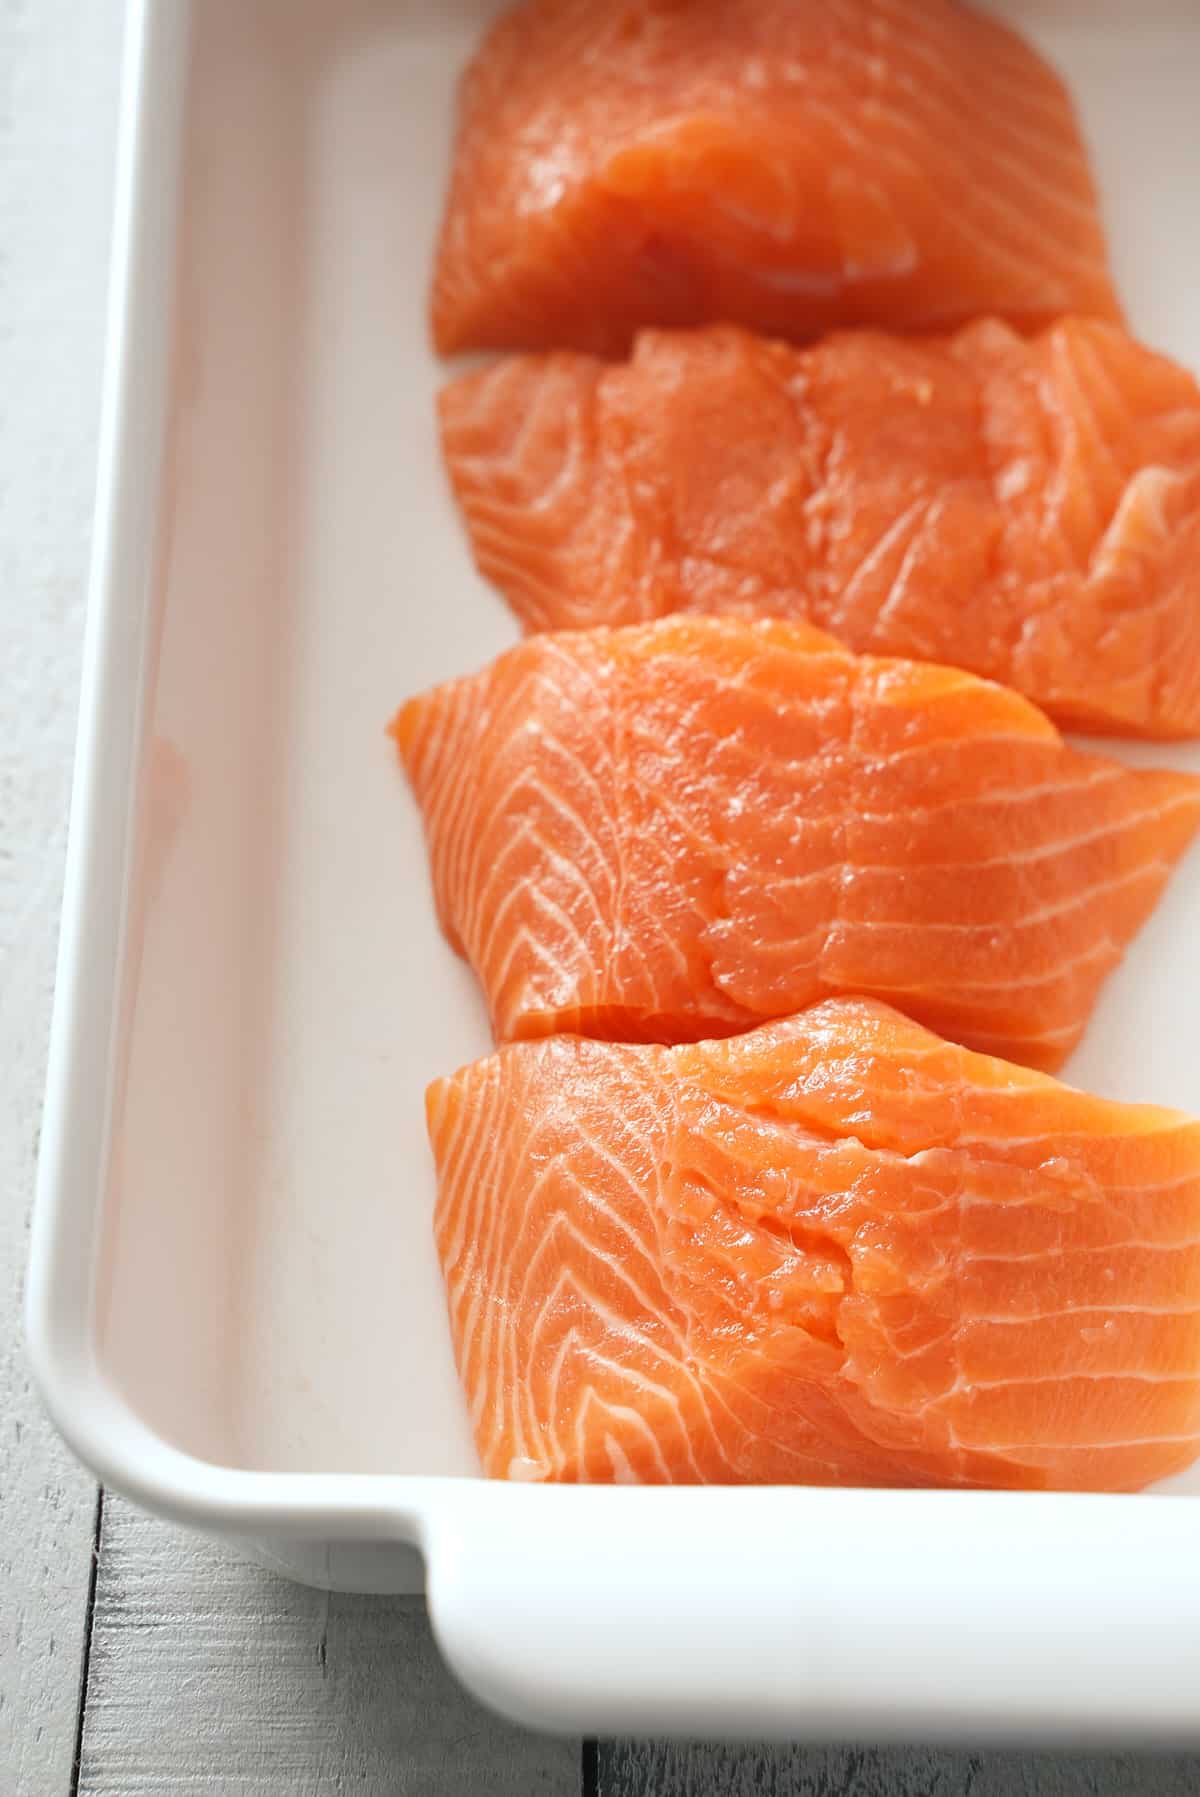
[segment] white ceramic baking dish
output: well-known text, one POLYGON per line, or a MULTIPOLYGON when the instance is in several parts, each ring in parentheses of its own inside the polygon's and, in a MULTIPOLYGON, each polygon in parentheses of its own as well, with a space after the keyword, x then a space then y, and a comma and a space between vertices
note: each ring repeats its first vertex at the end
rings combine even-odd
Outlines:
MULTIPOLYGON (((383 729, 404 694, 483 661, 511 637, 505 609, 475 578, 440 476, 431 407, 439 373, 425 345, 424 292, 447 151, 453 77, 490 9, 466 0, 137 0, 130 11, 106 421, 60 969, 29 1291, 30 1351, 49 1406, 67 1440, 104 1482, 310 1582, 381 1591, 427 1587, 434 1624, 450 1663, 486 1699, 528 1722, 573 1730, 895 1737, 1200 1736, 1200 1478, 1162 1499, 774 1490, 577 1490, 498 1486, 478 1479, 454 1376, 430 1231, 432 1180, 421 1115, 424 1084, 488 1046, 473 982, 435 933, 419 829, 383 729)), ((1123 284, 1142 333, 1200 366, 1200 11, 1192 0, 1010 0, 1005 9, 1058 57, 1078 92, 1097 151, 1123 284)), ((1193 859, 1107 993, 1074 1075, 1112 1093, 1200 1106, 1200 947, 1194 925, 1200 870, 1193 859)))

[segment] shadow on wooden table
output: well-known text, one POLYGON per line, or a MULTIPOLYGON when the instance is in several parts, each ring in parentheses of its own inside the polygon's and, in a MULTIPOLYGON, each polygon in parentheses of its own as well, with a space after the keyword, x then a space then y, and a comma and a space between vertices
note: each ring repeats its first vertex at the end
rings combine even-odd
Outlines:
POLYGON ((1200 1791, 1200 1758, 1133 1755, 1058 1755, 1009 1752, 965 1753, 922 1749, 800 1748, 736 1748, 717 1745, 620 1742, 600 1744, 592 1751, 595 1762, 585 1781, 585 1797, 1177 1797, 1200 1791))

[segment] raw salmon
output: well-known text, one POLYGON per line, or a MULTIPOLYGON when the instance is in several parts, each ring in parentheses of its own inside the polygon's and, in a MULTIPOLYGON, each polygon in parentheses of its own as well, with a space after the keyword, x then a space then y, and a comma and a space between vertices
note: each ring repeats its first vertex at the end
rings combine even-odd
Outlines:
POLYGON ((627 366, 569 353, 514 359, 451 384, 440 399, 445 457, 482 572, 502 588, 529 629, 625 623, 683 610, 805 617, 860 650, 945 660, 1011 683, 1065 724, 1164 738, 1200 735, 1200 388, 1190 374, 1107 324, 1074 319, 1027 341, 996 321, 978 322, 944 342, 845 332, 804 352, 730 328, 642 335, 627 366))
POLYGON ((781 621, 678 617, 643 626, 531 637, 484 671, 409 701, 392 726, 427 827, 438 910, 447 935, 480 975, 499 1040, 568 1031, 628 1040, 677 1041, 729 1033, 841 992, 885 997, 946 1036, 1035 1065, 1058 1067, 1079 1037, 1102 982, 1156 902, 1171 868, 1200 824, 1200 778, 1128 767, 1066 746, 1047 718, 1013 691, 937 665, 853 656, 813 628, 781 621))
POLYGON ((1133 1489, 1185 1467, 1200 1450, 1200 1124, 1173 1111, 1107 1102, 942 1041, 878 1002, 845 998, 731 1040, 671 1048, 605 1044, 569 1036, 511 1046, 430 1087, 426 1107, 439 1178, 436 1226, 456 1354, 484 1469, 495 1477, 578 1481, 822 1483, 1133 1489))
POLYGON ((873 323, 894 329, 948 329, 986 311, 1028 328, 1067 312, 1119 317, 1089 163, 1069 96, 1055 73, 1009 28, 951 0, 525 0, 496 24, 465 75, 449 197, 437 255, 431 314, 438 349, 566 346, 620 353, 639 327, 729 320, 798 340, 844 325, 873 323))

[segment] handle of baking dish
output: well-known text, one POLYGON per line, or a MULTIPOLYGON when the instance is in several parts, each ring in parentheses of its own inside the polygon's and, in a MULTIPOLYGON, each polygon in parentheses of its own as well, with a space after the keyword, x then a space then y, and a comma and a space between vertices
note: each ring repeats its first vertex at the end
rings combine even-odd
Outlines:
POLYGON ((430 1615, 444 1654, 462 1681, 489 1705, 526 1725, 571 1733, 846 1739, 1159 1739, 1200 1735, 1200 1510, 1195 1499, 791 1489, 550 1489, 464 1482, 426 1539, 430 1615))

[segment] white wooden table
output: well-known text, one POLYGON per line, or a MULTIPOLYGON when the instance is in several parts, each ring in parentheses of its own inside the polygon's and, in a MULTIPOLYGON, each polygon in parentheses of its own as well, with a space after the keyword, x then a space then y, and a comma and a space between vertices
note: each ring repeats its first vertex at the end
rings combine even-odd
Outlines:
POLYGON ((1165 1797, 1200 1787, 1200 1761, 828 1750, 755 1751, 639 1743, 591 1745, 538 1739, 501 1726, 461 1694, 440 1666, 419 1601, 329 1597, 283 1584, 141 1517, 73 1466, 41 1416, 24 1371, 18 1320, 43 1079, 75 716, 97 419, 122 0, 0 0, 0 1191, 0 1797, 164 1797, 183 1790, 238 1797, 477 1792, 618 1797, 720 1793, 816 1797, 1001 1797, 1002 1793, 1165 1797))

